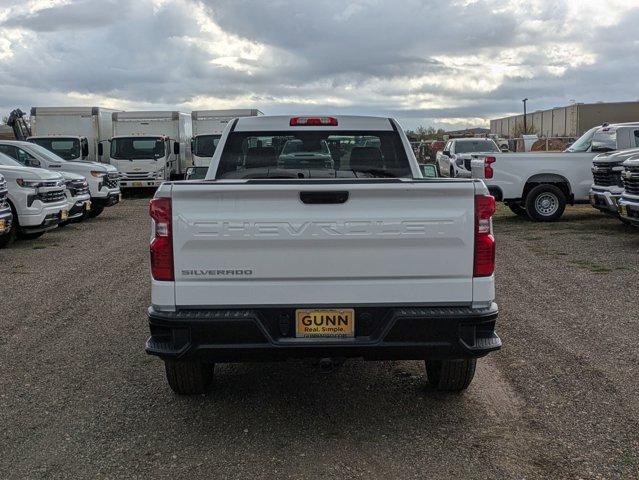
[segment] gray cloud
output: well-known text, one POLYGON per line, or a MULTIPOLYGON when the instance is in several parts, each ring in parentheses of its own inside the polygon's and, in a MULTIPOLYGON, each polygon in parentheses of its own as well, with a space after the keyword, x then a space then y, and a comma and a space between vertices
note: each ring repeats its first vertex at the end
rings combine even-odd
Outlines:
POLYGON ((155 3, 150 0, 83 0, 32 11, 9 2, 0 2, 0 107, 5 110, 33 105, 107 103, 136 108, 170 108, 256 106, 269 113, 312 112, 364 113, 399 116, 407 126, 488 118, 519 110, 523 96, 530 97, 533 108, 544 108, 576 101, 623 100, 639 97, 636 91, 639 6, 626 10, 617 23, 603 25, 597 18, 577 19, 567 0, 539 0, 529 9, 495 0, 459 1, 324 0, 320 2, 237 0, 167 0, 155 3))

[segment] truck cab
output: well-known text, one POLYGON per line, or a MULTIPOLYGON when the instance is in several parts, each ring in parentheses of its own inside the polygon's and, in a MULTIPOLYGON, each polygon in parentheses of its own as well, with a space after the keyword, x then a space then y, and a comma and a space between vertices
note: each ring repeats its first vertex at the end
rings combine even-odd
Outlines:
POLYGON ((157 187, 163 182, 174 178, 177 173, 177 157, 179 153, 179 143, 173 141, 167 136, 160 136, 142 135, 140 136, 127 136, 113 137, 110 142, 110 164, 116 167, 122 176, 121 183, 121 188, 157 187))
POLYGON ((54 153, 65 160, 70 161, 84 161, 88 159, 89 153, 89 148, 87 138, 82 136, 63 136, 56 135, 52 136, 30 136, 26 140, 41 146, 54 153))

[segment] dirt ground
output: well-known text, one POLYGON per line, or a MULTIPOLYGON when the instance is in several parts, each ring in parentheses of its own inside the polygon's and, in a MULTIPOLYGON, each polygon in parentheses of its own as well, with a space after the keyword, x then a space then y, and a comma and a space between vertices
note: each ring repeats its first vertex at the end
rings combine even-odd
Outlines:
POLYGON ((472 386, 462 395, 443 395, 426 387, 422 362, 349 362, 327 375, 308 362, 218 365, 214 394, 187 398, 175 396, 166 385, 161 361, 143 353, 148 333, 145 312, 149 303, 147 198, 129 198, 96 219, 51 232, 36 241, 19 242, 0 253, 0 478, 302 478, 430 478, 639 478, 639 307, 639 229, 634 230, 585 206, 569 208, 562 222, 542 225, 523 220, 501 207, 494 223, 498 242, 497 297, 501 312, 498 327, 505 348, 481 360, 472 386))

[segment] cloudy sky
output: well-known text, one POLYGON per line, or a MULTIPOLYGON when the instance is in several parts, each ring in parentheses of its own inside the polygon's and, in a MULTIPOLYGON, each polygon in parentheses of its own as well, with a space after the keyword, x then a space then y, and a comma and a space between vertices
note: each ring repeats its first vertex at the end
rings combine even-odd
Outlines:
POLYGON ((127 109, 259 108, 267 114, 338 112, 397 116, 407 129, 425 125, 456 127, 484 125, 488 119, 518 111, 525 96, 532 110, 578 102, 639 100, 639 0, 291 0, 0 0, 0 115, 16 107, 63 105, 94 105, 127 109))

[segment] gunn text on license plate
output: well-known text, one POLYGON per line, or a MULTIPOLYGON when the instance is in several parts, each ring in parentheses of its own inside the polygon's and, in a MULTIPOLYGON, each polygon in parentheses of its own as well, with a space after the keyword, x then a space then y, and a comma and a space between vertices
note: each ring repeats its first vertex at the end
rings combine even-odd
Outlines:
POLYGON ((354 337, 354 331, 355 314, 354 309, 298 309, 296 312, 296 338, 303 338, 316 337, 325 338, 350 338, 354 337))

